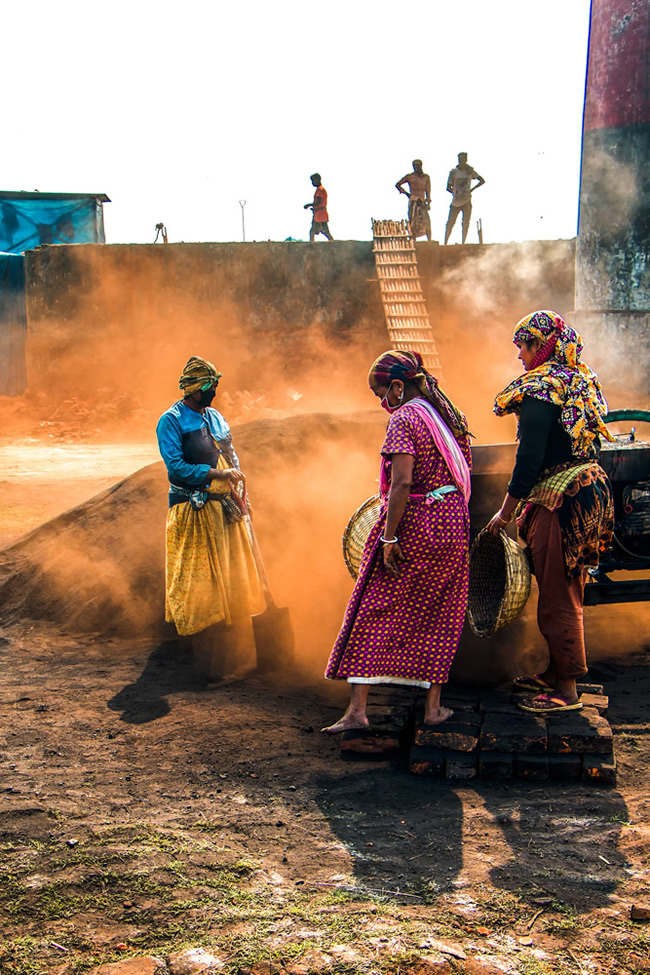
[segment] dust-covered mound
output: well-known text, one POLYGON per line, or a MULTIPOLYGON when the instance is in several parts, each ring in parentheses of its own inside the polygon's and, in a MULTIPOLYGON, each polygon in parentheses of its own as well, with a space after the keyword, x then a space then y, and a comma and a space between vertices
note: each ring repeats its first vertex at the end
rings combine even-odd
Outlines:
MULTIPOLYGON (((164 530, 167 507, 167 477, 162 462, 148 466, 82 504, 49 521, 5 550, 0 556, 0 591, 4 620, 43 619, 53 621, 66 632, 110 632, 157 636, 164 626, 164 530)), ((278 603, 290 600, 296 616, 316 603, 330 592, 338 609, 350 584, 340 555, 340 535, 353 509, 376 489, 377 454, 386 420, 381 413, 373 412, 348 415, 310 414, 279 420, 258 420, 233 428, 234 442, 247 477, 256 526, 278 603), (305 589, 305 576, 312 581, 305 589)))
MULTIPOLYGON (((321 673, 339 627, 352 584, 341 554, 341 537, 352 512, 377 490, 379 455, 387 417, 378 410, 351 414, 306 414, 283 419, 261 419, 233 428, 233 439, 247 477, 256 528, 277 605, 290 607, 299 660, 321 673)), ((162 463, 150 465, 32 532, 0 554, 0 589, 4 621, 50 620, 61 633, 119 635, 158 638, 175 633, 164 621, 164 543, 168 480, 162 463)), ((498 641, 478 641, 466 628, 457 665, 460 676, 493 680, 502 678, 531 644, 522 640, 523 619, 499 635, 498 641)), ((474 516, 479 528, 496 502, 482 478, 475 479, 474 516)), ((505 480, 496 487, 498 497, 505 485, 505 480)))

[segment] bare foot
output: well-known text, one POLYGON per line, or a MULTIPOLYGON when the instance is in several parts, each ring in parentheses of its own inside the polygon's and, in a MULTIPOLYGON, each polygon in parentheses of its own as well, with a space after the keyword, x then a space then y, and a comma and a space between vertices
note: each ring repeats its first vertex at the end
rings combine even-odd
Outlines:
POLYGON ((429 714, 425 714, 424 724, 428 726, 434 726, 442 723, 452 717, 454 713, 452 709, 442 706, 434 710, 429 714))
POLYGON ((367 717, 358 715, 354 713, 348 713, 347 711, 339 721, 332 725, 321 729, 321 733, 331 734, 335 734, 343 732, 347 730, 361 730, 369 727, 369 723, 367 717))

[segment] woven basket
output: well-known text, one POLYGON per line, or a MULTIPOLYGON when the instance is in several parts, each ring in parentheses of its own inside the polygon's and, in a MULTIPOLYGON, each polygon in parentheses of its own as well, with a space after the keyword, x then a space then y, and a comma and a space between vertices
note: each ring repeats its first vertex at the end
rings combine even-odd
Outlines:
POLYGON ((502 530, 496 537, 484 528, 477 536, 470 550, 469 568, 468 618, 471 629, 477 636, 487 638, 518 617, 522 611, 529 597, 531 585, 531 573, 527 558, 520 546, 502 530))
POLYGON ((342 539, 343 556, 347 567, 353 579, 357 580, 364 548, 371 530, 376 523, 380 515, 381 505, 381 499, 379 493, 366 500, 353 514, 344 532, 342 539))

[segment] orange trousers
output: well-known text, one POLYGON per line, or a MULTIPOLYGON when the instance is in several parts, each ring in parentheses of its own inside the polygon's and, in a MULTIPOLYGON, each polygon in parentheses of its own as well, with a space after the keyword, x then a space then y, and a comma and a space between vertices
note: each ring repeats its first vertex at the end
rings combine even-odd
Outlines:
POLYGON ((542 506, 535 505, 529 515, 526 531, 527 541, 539 590, 538 611, 538 623, 540 631, 549 646, 550 664, 545 676, 563 680, 582 678, 587 672, 584 630, 583 604, 585 573, 571 581, 567 577, 558 512, 551 512, 542 506))

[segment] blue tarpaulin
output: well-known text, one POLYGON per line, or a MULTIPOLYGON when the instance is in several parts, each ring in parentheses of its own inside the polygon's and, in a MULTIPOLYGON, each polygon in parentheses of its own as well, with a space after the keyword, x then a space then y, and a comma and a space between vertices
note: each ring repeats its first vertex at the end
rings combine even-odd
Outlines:
POLYGON ((19 253, 46 244, 105 243, 102 204, 109 201, 105 194, 65 194, 0 192, 0 252, 19 253))
POLYGON ((18 254, 0 253, 0 395, 15 396, 22 394, 26 387, 25 346, 26 330, 26 315, 24 257, 18 254))

